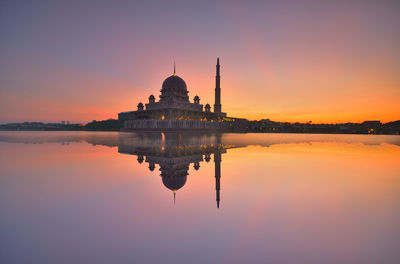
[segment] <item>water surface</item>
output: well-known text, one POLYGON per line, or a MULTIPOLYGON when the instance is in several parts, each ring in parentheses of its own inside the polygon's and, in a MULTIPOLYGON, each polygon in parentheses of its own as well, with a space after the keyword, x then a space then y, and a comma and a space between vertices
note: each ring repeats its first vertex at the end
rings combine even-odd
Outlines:
POLYGON ((291 134, 234 134, 212 135, 146 134, 91 132, 0 132, 0 263, 400 263, 400 136, 291 134))

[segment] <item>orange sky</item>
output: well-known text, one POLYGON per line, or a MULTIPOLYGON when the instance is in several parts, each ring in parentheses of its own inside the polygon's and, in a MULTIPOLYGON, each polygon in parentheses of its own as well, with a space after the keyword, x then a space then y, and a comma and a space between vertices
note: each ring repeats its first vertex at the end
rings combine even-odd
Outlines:
POLYGON ((0 122, 29 121, 59 122, 63 120, 78 122, 116 118, 118 112, 136 109, 137 102, 147 102, 150 93, 158 97, 162 81, 172 73, 173 60, 177 65, 177 74, 187 82, 190 99, 199 94, 202 103, 213 104, 215 65, 217 55, 221 60, 222 109, 230 116, 257 119, 269 118, 276 121, 327 122, 358 122, 366 120, 379 120, 386 122, 400 119, 400 51, 400 32, 399 3, 349 2, 345 5, 338 3, 274 3, 262 4, 258 2, 234 3, 222 1, 198 4, 175 1, 168 3, 99 3, 95 6, 89 4, 39 3, 7 3, 0 13, 0 32, 3 37, 0 46, 0 122))

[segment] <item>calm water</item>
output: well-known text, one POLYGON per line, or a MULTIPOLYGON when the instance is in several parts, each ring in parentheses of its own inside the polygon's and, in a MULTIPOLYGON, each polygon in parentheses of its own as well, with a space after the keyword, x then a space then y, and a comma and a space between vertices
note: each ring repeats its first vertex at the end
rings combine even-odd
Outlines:
POLYGON ((0 263, 386 263, 400 263, 400 136, 276 134, 177 135, 87 132, 0 132, 0 263))

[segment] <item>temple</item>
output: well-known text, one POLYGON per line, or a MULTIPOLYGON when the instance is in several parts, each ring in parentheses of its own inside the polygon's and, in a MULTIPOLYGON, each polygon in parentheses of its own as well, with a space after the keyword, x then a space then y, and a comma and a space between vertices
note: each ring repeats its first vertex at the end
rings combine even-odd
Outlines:
POLYGON ((219 59, 217 57, 215 91, 215 98, 214 111, 211 110, 211 106, 207 103, 204 107, 200 103, 200 99, 197 95, 193 97, 193 102, 189 101, 188 90, 185 81, 176 74, 175 64, 173 74, 163 82, 158 102, 153 94, 149 96, 148 101, 145 105, 141 102, 137 105, 137 111, 122 112, 117 115, 122 125, 122 131, 198 131, 245 132, 247 125, 247 120, 238 118, 227 117, 226 113, 222 112, 220 78, 220 66, 219 59))

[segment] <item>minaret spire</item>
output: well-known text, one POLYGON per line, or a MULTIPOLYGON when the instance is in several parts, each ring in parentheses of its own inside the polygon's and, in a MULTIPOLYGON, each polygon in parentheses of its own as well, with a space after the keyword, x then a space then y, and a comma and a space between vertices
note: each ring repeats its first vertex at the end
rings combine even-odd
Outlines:
POLYGON ((217 113, 221 113, 222 109, 221 102, 221 97, 220 80, 220 68, 219 57, 217 58, 216 73, 216 80, 215 93, 215 97, 214 112, 217 113))
POLYGON ((174 197, 174 205, 176 201, 176 190, 173 191, 174 197))
POLYGON ((176 76, 176 72, 175 61, 174 62, 174 71, 173 76, 176 76))

